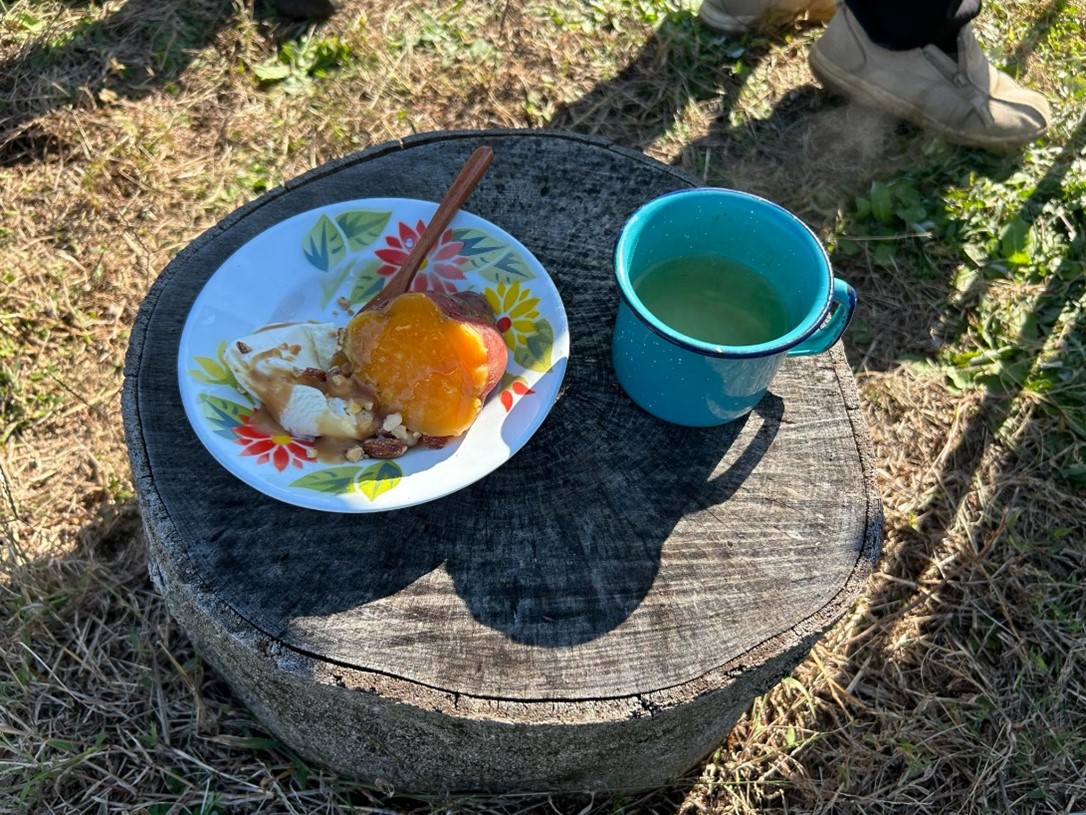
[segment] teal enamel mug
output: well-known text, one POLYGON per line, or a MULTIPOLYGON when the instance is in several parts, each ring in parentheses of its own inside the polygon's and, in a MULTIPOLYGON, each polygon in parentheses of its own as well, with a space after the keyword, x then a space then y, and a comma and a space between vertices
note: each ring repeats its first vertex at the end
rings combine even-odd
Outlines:
POLYGON ((721 188, 696 188, 666 194, 645 204, 626 221, 617 240, 613 260, 620 299, 612 343, 612 355, 617 381, 636 404, 662 420, 685 426, 716 426, 744 416, 760 401, 785 357, 823 353, 841 337, 855 310, 856 294, 851 286, 834 276, 824 247, 805 224, 781 206, 751 194, 721 188))

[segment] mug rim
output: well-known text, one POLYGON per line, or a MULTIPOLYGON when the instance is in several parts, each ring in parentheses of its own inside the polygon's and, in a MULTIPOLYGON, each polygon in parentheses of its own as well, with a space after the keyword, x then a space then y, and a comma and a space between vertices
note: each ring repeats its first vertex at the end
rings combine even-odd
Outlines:
POLYGON ((816 332, 831 310, 833 293, 833 272, 826 249, 810 227, 783 206, 755 194, 723 187, 694 187, 665 193, 646 202, 633 212, 623 225, 616 239, 613 255, 614 271, 621 299, 635 316, 648 328, 664 339, 693 352, 707 356, 733 358, 760 358, 784 353, 803 342, 816 332), (679 332, 656 318, 644 305, 633 289, 626 263, 628 237, 634 228, 674 197, 697 197, 710 196, 744 200, 774 210, 800 231, 810 242, 821 260, 824 273, 819 286, 825 291, 820 302, 816 301, 796 326, 784 335, 763 343, 750 345, 729 345, 706 342, 679 332))

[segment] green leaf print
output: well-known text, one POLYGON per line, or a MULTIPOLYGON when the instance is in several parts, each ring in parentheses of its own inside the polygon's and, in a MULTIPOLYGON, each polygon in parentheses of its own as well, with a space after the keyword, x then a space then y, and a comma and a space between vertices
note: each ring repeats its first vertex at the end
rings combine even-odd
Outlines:
POLYGON ((453 240, 462 242, 463 246, 459 254, 470 259, 469 268, 475 269, 487 264, 497 258, 508 248, 505 243, 497 241, 490 235, 474 228, 459 228, 453 230, 453 240))
POLYGON ((312 472, 292 482, 290 486, 294 488, 306 489, 327 494, 344 494, 350 492, 354 487, 355 479, 361 468, 353 466, 343 466, 323 469, 312 472))
POLYGON ((351 268, 351 264, 341 264, 334 273, 320 277, 321 299, 321 309, 326 308, 340 287, 346 279, 351 268))
POLYGON ((226 347, 226 340, 219 342, 216 352, 216 357, 203 357, 197 356, 193 358, 199 369, 189 369, 188 374, 194 379, 205 384, 220 385, 236 388, 238 384, 232 370, 225 364, 224 355, 226 347))
POLYGON ((307 260, 314 266, 322 271, 327 272, 339 264, 345 257, 347 253, 345 238, 334 222, 325 215, 321 215, 314 227, 308 232, 303 241, 303 252, 307 260))
POLYGON ((383 288, 386 278, 376 273, 382 264, 379 259, 371 258, 358 269, 348 300, 352 307, 363 305, 367 302, 383 288))
POLYGON ((344 282, 354 275, 358 276, 352 286, 351 293, 348 299, 353 305, 360 301, 356 299, 361 296, 359 289, 361 287, 369 294, 363 299, 367 300, 383 286, 384 278, 375 274, 376 269, 380 267, 381 261, 372 257, 364 261, 355 260, 342 264, 331 274, 323 276, 320 283, 322 295, 321 307, 326 308, 344 282), (376 288, 359 281, 368 280, 371 285, 377 277, 376 288))
POLYGON ((387 226, 391 213, 387 212, 355 211, 353 210, 342 213, 336 217, 336 222, 346 238, 350 251, 355 252, 373 243, 387 226))
POLYGON ((482 277, 493 282, 510 284, 514 282, 532 279, 537 275, 529 268, 522 255, 515 250, 511 249, 490 266, 480 271, 482 277))
POLYGON ((353 492, 359 492, 372 500, 397 485, 402 478, 402 470, 398 464, 388 461, 381 461, 365 467, 353 466, 330 467, 312 472, 291 483, 291 487, 310 490, 331 495, 341 495, 353 492))
POLYGON ((251 407, 237 403, 208 394, 202 392, 199 396, 203 414, 215 434, 230 440, 237 439, 233 429, 241 425, 244 417, 250 416, 254 411, 251 407))
POLYGON ((357 482, 357 489, 372 500, 398 485, 402 477, 402 469, 397 463, 390 461, 380 461, 366 468, 362 471, 357 482))
POLYGON ((531 370, 546 371, 551 367, 551 359, 554 336, 552 325, 545 319, 541 318, 534 323, 533 331, 524 334, 512 349, 514 360, 523 367, 531 370))

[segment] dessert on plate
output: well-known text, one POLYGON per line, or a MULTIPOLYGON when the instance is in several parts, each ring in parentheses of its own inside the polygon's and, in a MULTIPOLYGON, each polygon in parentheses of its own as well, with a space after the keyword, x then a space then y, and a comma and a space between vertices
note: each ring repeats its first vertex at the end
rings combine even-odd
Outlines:
POLYGON ((434 448, 465 432, 479 414, 486 399, 505 373, 508 351, 487 300, 475 292, 444 293, 423 291, 401 294, 353 316, 345 326, 314 322, 284 323, 265 326, 231 344, 223 355, 241 387, 261 402, 270 418, 292 436, 320 441, 313 448, 321 458, 357 460, 363 455, 379 458, 396 457, 419 442, 434 448))

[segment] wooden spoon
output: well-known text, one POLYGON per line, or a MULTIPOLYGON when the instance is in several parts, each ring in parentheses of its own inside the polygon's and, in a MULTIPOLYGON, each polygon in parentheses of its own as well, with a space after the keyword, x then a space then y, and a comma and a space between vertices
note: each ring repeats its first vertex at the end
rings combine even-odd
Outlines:
POLYGON ((363 307, 363 311, 379 307, 408 290, 419 267, 448 225, 490 166, 494 152, 489 146, 478 147, 465 163, 441 201, 434 215, 416 242, 415 246, 399 269, 390 276, 382 290, 363 307))

